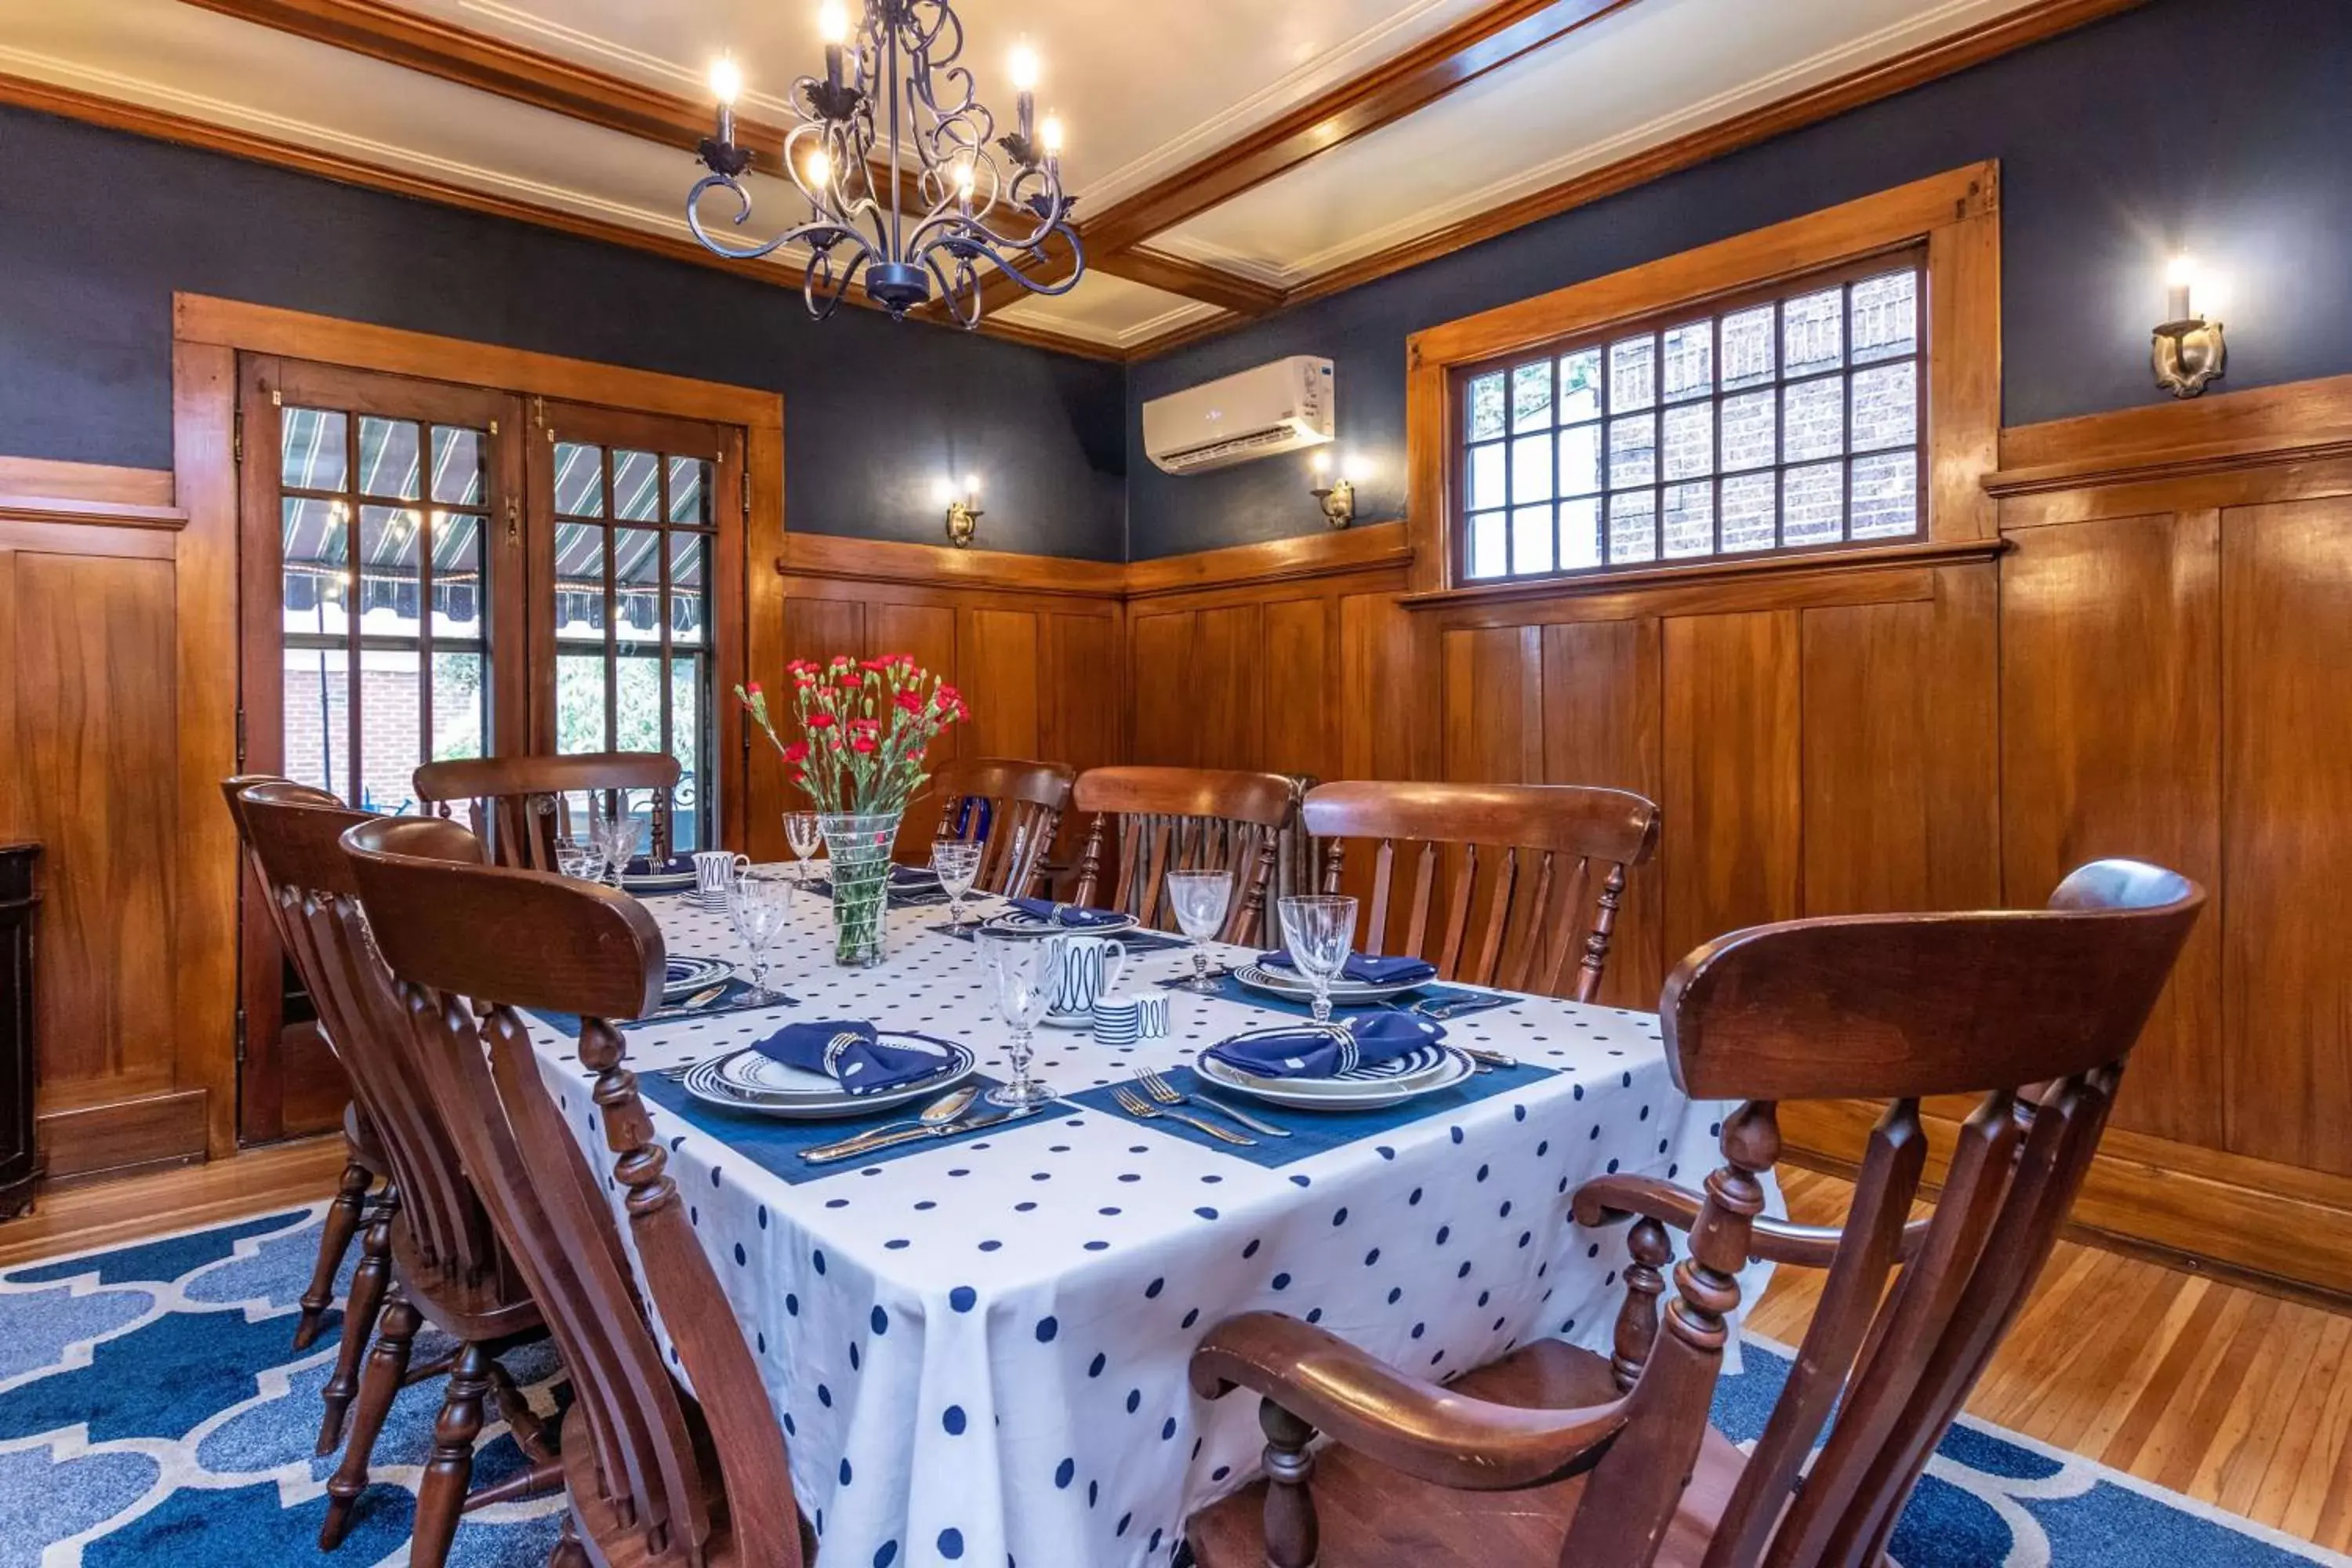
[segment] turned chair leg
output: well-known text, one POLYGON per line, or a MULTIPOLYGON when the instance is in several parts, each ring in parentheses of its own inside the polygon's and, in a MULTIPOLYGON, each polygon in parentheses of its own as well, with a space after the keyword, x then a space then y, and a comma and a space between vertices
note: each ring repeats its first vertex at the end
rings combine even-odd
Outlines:
POLYGON ((469 1342, 463 1350, 436 1424, 434 1447, 420 1481, 411 1548, 411 1568, 444 1568, 470 1484, 476 1442, 484 1421, 485 1399, 491 1391, 493 1359, 482 1346, 469 1342))
POLYGON ((383 1311, 381 1328, 366 1367, 364 1383, 341 1461, 327 1488, 330 1502, 319 1540, 320 1551, 333 1551, 347 1534, 355 1503, 367 1489, 373 1448, 392 1405, 404 1384, 413 1341, 422 1323, 421 1314, 405 1300, 394 1299, 383 1311))
POLYGON ((1319 1552, 1319 1524, 1309 1486, 1314 1462, 1309 1447, 1316 1435, 1315 1429, 1268 1398, 1260 1406, 1261 1427, 1268 1440, 1263 1458, 1267 1482, 1264 1513, 1265 1541, 1268 1568, 1315 1568, 1319 1552))
POLYGON ((573 1520, 568 1510, 562 1521, 560 1538, 551 1553, 548 1568, 590 1568, 590 1559, 579 1540, 573 1520))
POLYGON ((345 1419, 357 1389, 361 1364, 384 1301, 390 1279, 390 1221, 397 1206, 397 1197, 389 1184, 362 1237, 362 1259, 355 1272, 346 1310, 336 1365, 321 1391, 323 1414, 315 1452, 321 1456, 332 1452, 342 1436, 345 1419))
POLYGON ((368 1168, 355 1161, 345 1165, 337 1194, 324 1219, 312 1279, 300 1299, 301 1310, 292 1346, 298 1352, 307 1350, 315 1342, 323 1328, 324 1314, 332 1302, 334 1281, 363 1216, 366 1195, 374 1177, 368 1168))

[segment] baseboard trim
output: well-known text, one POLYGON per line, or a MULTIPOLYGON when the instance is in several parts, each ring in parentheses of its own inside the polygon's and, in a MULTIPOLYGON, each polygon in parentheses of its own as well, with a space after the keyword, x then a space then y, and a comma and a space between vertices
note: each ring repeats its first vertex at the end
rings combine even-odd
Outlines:
MULTIPOLYGON (((2203 1269, 2259 1289, 2340 1307, 2352 1300, 2352 1180, 2120 1130, 2106 1136, 2070 1216, 2070 1230, 2084 1240, 2151 1256, 2172 1266, 2203 1269)), ((1840 1100, 1786 1104, 1779 1113, 1784 1139, 1797 1163, 1850 1173, 1882 1108, 1874 1101, 1840 1100)), ((1958 1123, 1953 1118, 1923 1112, 1931 1144, 1926 1180, 1939 1184, 1958 1123)))
POLYGON ((208 1089, 198 1088, 163 1091, 115 1101, 47 1111, 36 1116, 36 1144, 46 1163, 46 1184, 53 1187, 81 1178, 125 1174, 140 1169, 201 1161, 205 1156, 208 1089))

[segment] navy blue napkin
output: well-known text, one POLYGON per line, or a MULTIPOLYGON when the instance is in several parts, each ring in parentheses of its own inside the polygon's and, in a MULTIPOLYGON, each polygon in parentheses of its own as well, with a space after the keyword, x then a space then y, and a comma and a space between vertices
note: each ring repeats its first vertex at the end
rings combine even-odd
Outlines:
POLYGON ((755 1043, 753 1048, 787 1066, 832 1077, 853 1097, 884 1092, 938 1074, 948 1063, 943 1054, 881 1044, 870 1021, 821 1020, 793 1024, 755 1043))
MULTIPOLYGON (((1415 984, 1436 977, 1437 966, 1423 960, 1410 957, 1370 955, 1351 952, 1347 960, 1340 977, 1348 981, 1371 984, 1415 984)), ((1286 948, 1260 953, 1258 962, 1262 966, 1297 971, 1286 948)))
POLYGON ((1406 1013, 1388 1011, 1360 1015, 1326 1026, 1305 1024, 1253 1031, 1219 1043, 1203 1053, 1253 1076, 1263 1078, 1332 1078, 1359 1067, 1378 1065, 1444 1038, 1446 1032, 1441 1024, 1406 1013))
POLYGON ((1021 897, 1007 900, 1016 910, 1037 919, 1049 921, 1066 929, 1083 930, 1126 923, 1127 916, 1112 911, 1096 910, 1039 899, 1021 897))
POLYGON ((647 857, 641 856, 631 858, 623 874, 629 878, 665 877, 694 874, 695 868, 691 857, 675 856, 657 862, 647 857))

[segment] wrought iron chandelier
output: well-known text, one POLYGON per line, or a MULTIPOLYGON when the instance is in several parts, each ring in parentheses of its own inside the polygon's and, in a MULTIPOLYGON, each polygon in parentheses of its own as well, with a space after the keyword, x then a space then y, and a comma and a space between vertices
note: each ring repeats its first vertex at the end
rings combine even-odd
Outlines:
POLYGON ((783 169, 811 205, 811 217, 761 243, 740 243, 723 231, 751 218, 751 197, 741 178, 752 165, 752 152, 736 142, 734 106, 743 82, 731 58, 714 66, 710 82, 719 105, 716 131, 698 149, 708 174, 691 187, 686 215, 697 239, 718 255, 750 260, 797 243, 810 250, 803 295, 814 318, 826 319, 855 284, 896 320, 938 294, 962 327, 978 325, 987 278, 999 273, 1033 293, 1059 296, 1076 285, 1086 263, 1060 179, 1061 125, 1055 117, 1034 120, 1035 55, 1024 45, 1013 53, 1011 74, 1017 94, 1017 129, 999 137, 993 114, 976 100, 973 72, 961 63, 965 32, 949 0, 867 0, 854 41, 845 5, 829 0, 820 9, 825 74, 799 78, 790 99, 795 120, 784 137, 783 169), (733 195, 736 209, 715 234, 703 216, 704 197, 716 187, 733 195), (1058 281, 1048 280, 1048 244, 1059 235, 1076 265, 1058 281))

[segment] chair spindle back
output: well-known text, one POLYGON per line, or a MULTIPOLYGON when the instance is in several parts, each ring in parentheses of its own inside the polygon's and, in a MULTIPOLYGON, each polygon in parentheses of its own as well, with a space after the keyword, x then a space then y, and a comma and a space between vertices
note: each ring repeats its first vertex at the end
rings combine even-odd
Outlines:
POLYGON ((585 1435, 592 1447, 593 1499, 573 1490, 574 1515, 628 1534, 632 1562, 699 1568, 718 1551, 742 1568, 803 1568, 803 1539, 782 1431, 751 1352, 688 1218, 611 1020, 643 1016, 660 1004, 664 943, 643 907, 622 894, 546 873, 480 864, 478 841, 456 825, 425 818, 363 823, 342 840, 437 1097, 474 1110, 463 1127, 468 1166, 503 1237, 531 1282, 574 1384, 578 1421, 568 1424, 567 1445, 585 1435), (670 1375, 604 1193, 541 1076, 519 1007, 580 1016, 579 1060, 595 1075, 592 1096, 625 1200, 635 1250, 677 1357, 701 1399, 691 1402, 670 1375), (698 1435, 706 1428, 720 1475, 706 1476, 698 1435))
POLYGON ((2042 1270, 2101 1137, 2123 1068, 2205 900, 2201 889, 2175 873, 2132 862, 2102 860, 2076 869, 2041 910, 1853 917, 1793 921, 1731 933, 1693 952, 1669 977, 1662 1005, 1666 1051, 1678 1085, 1693 1097, 1742 1101, 1723 1126, 1724 1165, 1711 1177, 1663 1328, 1651 1296, 1631 1298, 1620 1326, 1621 1374, 1633 1373, 1630 1429, 1598 1463, 1560 1563, 1613 1561, 1623 1544, 1669 1519, 1699 1441, 1722 1340, 1779 1141, 1775 1105, 1787 1099, 1865 1097, 1891 1101, 1868 1143, 1819 1304, 1790 1378, 1713 1533, 1704 1568, 1858 1568, 1881 1562, 1902 1507, 2042 1270), (1931 1218, 1906 1226, 1926 1161, 1920 1100, 1951 1092, 1982 1096, 1961 1132, 1931 1218), (1797 1481, 1835 1405, 1826 1443, 1797 1481))
POLYGON ((1618 790, 1569 785, 1391 783, 1351 780, 1320 786, 1307 793, 1301 811, 1308 833, 1323 843, 1323 890, 1341 892, 1350 839, 1375 841, 1360 947, 1369 952, 1427 958, 1444 978, 1591 1001, 1601 985, 1630 871, 1651 858, 1659 838, 1659 808, 1642 795, 1618 790), (1398 876, 1410 864, 1409 895, 1398 876))
POLYGON ((618 791, 650 790, 653 798, 647 854, 664 858, 672 852, 674 793, 683 774, 677 759, 662 753, 617 752, 559 756, 514 756, 446 760, 425 764, 415 773, 415 787, 420 801, 440 817, 450 817, 456 802, 467 805, 468 826, 488 847, 495 865, 546 871, 556 871, 558 838, 572 837, 569 796, 589 795, 593 810, 609 816, 616 810, 618 791))
POLYGON ((1031 894, 1056 839, 1076 774, 1066 764, 1008 759, 983 758, 951 761, 937 770, 933 787, 942 808, 936 837, 983 842, 982 860, 972 886, 975 891, 1017 896, 1031 894))
POLYGON ((1234 877, 1234 893, 1220 939, 1234 942, 1259 940, 1265 930, 1265 901, 1275 871, 1279 835, 1295 808, 1292 781, 1277 773, 1150 766, 1098 768, 1080 773, 1073 788, 1073 802, 1078 811, 1091 815, 1073 900, 1084 906, 1100 902, 1107 852, 1117 872, 1106 907, 1134 914, 1143 926, 1166 928, 1172 921, 1164 897, 1164 876, 1171 870, 1227 870, 1234 877), (1114 818, 1118 826, 1115 844, 1107 837, 1114 818))

